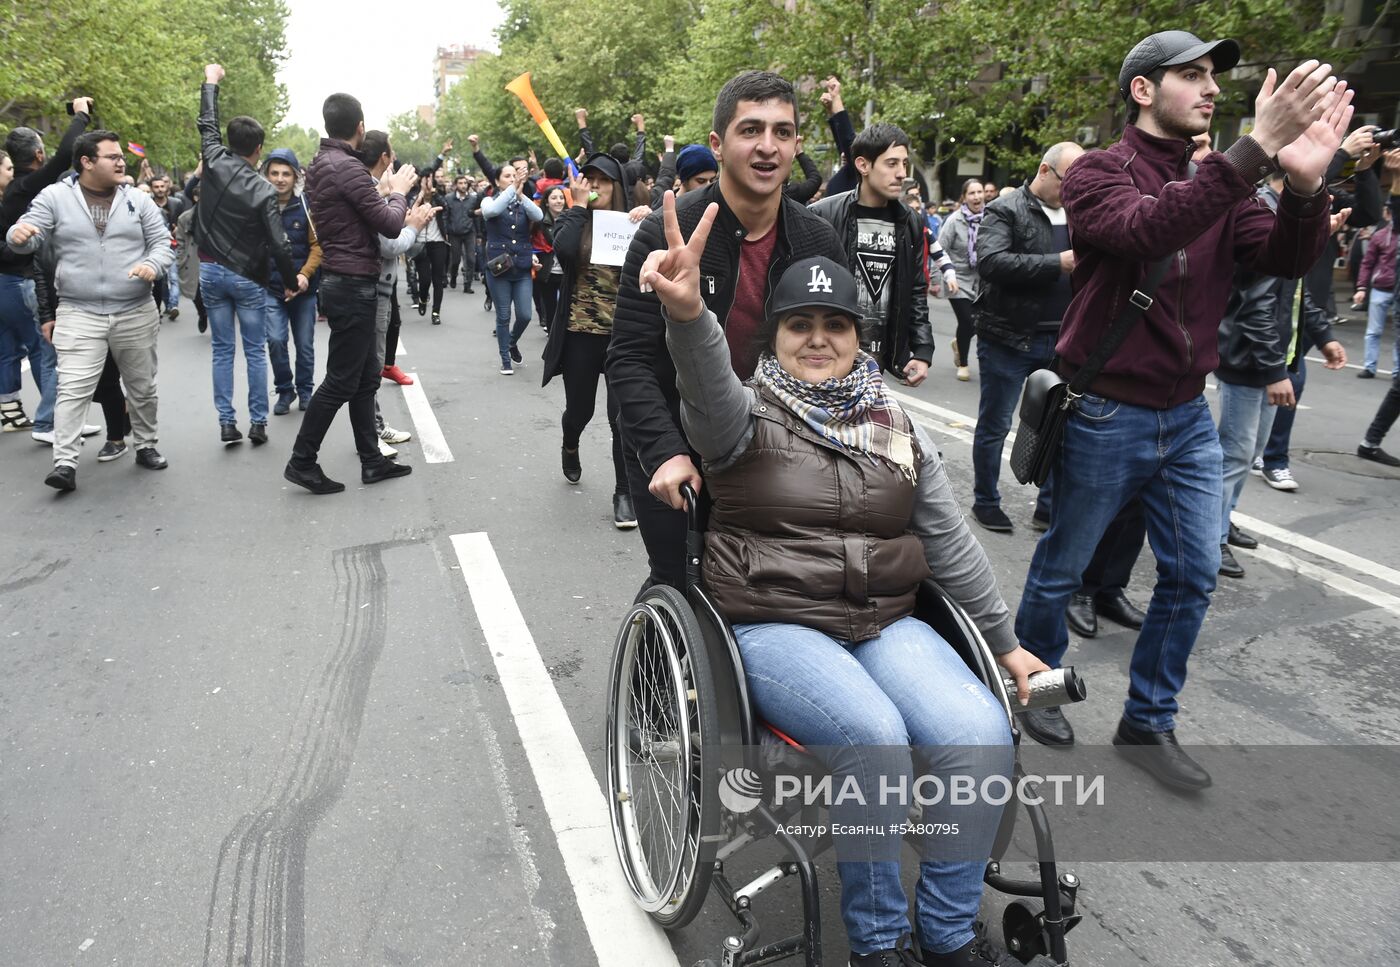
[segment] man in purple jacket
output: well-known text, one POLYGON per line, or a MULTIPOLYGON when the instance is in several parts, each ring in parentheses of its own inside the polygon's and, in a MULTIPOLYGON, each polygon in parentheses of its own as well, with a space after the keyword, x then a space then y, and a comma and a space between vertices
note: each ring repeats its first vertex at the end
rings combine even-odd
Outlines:
POLYGON ((332 94, 323 104, 323 119, 327 135, 306 174, 306 194, 323 253, 320 303, 331 330, 325 377, 312 396, 283 477, 317 494, 339 493, 345 486, 325 476, 316 459, 328 428, 341 406, 349 402, 349 416, 361 467, 361 482, 368 484, 411 473, 411 467, 391 461, 380 455, 373 399, 381 378, 375 352, 376 285, 380 265, 378 235, 396 237, 403 227, 407 210, 405 193, 415 182, 416 170, 409 164, 381 182, 387 201, 357 153, 365 134, 362 105, 348 94, 332 94))
MULTIPOLYGON (((1055 513, 1031 561, 1015 628, 1022 644, 1052 667, 1060 665, 1068 645, 1064 611, 1104 530, 1128 499, 1142 499, 1159 578, 1131 660, 1129 693, 1114 744, 1141 747, 1129 756, 1166 784, 1185 789, 1205 789, 1211 777, 1176 744, 1174 718, 1189 656, 1205 615, 1220 564, 1221 447, 1202 389, 1218 361, 1217 334, 1237 262, 1268 274, 1296 279, 1310 267, 1326 240, 1330 199, 1321 178, 1351 118, 1351 92, 1316 61, 1305 62, 1281 83, 1271 69, 1255 102, 1255 130, 1224 153, 1208 153, 1191 174, 1192 137, 1208 131, 1219 89, 1214 77, 1238 63, 1240 49, 1233 40, 1204 43, 1183 30, 1150 35, 1130 52, 1119 75, 1119 92, 1128 105, 1128 125, 1118 145, 1083 155, 1065 174, 1062 193, 1076 259, 1074 293, 1056 346, 1061 374, 1068 379, 1085 362, 1154 262, 1172 259, 1154 300, 1071 414, 1056 468, 1055 513), (1276 214, 1255 199, 1254 183, 1275 169, 1275 159, 1288 180, 1276 214)), ((1023 715, 1026 729, 1041 743, 1068 745, 1074 741, 1069 724, 1059 711, 1023 715)))

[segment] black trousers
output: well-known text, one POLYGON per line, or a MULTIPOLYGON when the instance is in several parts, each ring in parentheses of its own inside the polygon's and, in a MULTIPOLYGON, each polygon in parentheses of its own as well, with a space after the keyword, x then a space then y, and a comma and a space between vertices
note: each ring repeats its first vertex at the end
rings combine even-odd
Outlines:
POLYGON ((427 242, 416 260, 418 290, 417 297, 418 304, 426 304, 430 283, 433 296, 432 311, 436 313, 440 311, 447 279, 448 242, 427 242))
POLYGON ((92 399, 102 407, 107 431, 107 439, 113 441, 122 440, 131 433, 131 424, 127 413, 125 397, 120 382, 120 370, 109 352, 92 399))
POLYGON ((375 426, 374 403, 381 376, 377 363, 375 325, 377 293, 375 276, 353 276, 325 271, 320 289, 320 305, 327 318, 330 333, 325 376, 313 394, 294 445, 291 463, 298 469, 309 470, 314 466, 326 433, 340 408, 346 404, 357 452, 363 465, 372 465, 381 460, 375 426))
MULTIPOLYGON (((604 366, 609 340, 608 335, 567 332, 561 362, 566 404, 562 418, 563 446, 571 450, 578 449, 582 433, 594 415, 599 379, 604 376, 604 366)), ((607 417, 612 436, 612 456, 615 475, 615 493, 629 493, 618 423, 618 405, 604 378, 607 417)))
POLYGON ((397 288, 398 280, 395 278, 390 301, 390 314, 386 334, 386 346, 383 366, 387 367, 395 365, 399 334, 401 327, 401 318, 399 305, 397 297, 397 288))
POLYGON ((1379 447, 1385 436, 1400 416, 1400 370, 1392 375, 1391 385, 1365 435, 1364 441, 1367 446, 1379 447))
POLYGON ((448 234, 449 259, 447 270, 450 281, 455 284, 459 274, 459 268, 463 269, 464 289, 470 289, 474 276, 476 249, 475 233, 460 235, 448 234))
POLYGON ((537 319, 542 329, 548 331, 553 322, 557 309, 562 276, 556 274, 543 272, 534 279, 533 295, 537 319))
POLYGON ((1097 596, 1102 593, 1122 592, 1127 585, 1146 538, 1146 520, 1142 502, 1135 498, 1122 508, 1106 530, 1081 578, 1081 593, 1097 596))
POLYGON ((956 342, 959 359, 963 365, 968 365, 971 341, 975 333, 975 329, 972 310, 972 300, 952 297, 949 301, 955 315, 957 323, 956 332, 956 342))
MULTIPOLYGON (((622 442, 627 482, 639 527, 648 556, 649 574, 647 585, 664 584, 683 590, 685 583, 685 549, 687 522, 684 512, 674 510, 653 496, 648 489, 651 477, 641 466, 637 453, 628 446, 624 437, 622 442)), ((701 497, 702 510, 707 510, 706 492, 702 488, 701 497)), ((697 468, 700 463, 698 456, 691 454, 697 468)))

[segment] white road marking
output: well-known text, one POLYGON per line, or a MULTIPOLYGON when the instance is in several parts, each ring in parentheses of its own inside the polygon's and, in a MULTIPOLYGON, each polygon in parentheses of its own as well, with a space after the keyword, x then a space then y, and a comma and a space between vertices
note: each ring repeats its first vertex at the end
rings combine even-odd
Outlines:
POLYGON ((1400 588, 1400 571, 1308 537, 1294 533, 1276 525, 1236 512, 1232 515, 1238 527, 1290 546, 1400 588))
POLYGON ((1400 597, 1389 594, 1274 548, 1261 544, 1257 549, 1242 552, 1285 570, 1293 571, 1302 576, 1311 578, 1330 588, 1355 597, 1400 616, 1400 597))
POLYGON ((415 427, 417 440, 426 463, 437 463, 452 462, 454 458, 431 407, 423 387, 421 376, 415 372, 411 374, 415 380, 412 384, 402 385, 403 394, 415 427))
MULTIPOLYGON (((1305 536, 1236 511, 1232 516, 1239 527, 1323 559, 1400 588, 1400 571, 1305 536)), ((1319 581, 1325 585, 1399 614, 1400 599, 1384 592, 1277 549, 1262 547, 1252 553, 1269 563, 1319 581)), ((893 389, 891 393, 904 406, 925 417, 919 421, 928 429, 968 444, 972 442, 976 419, 943 407, 911 397, 893 389)), ((1008 433, 1003 450, 1003 462, 1008 463, 1016 435, 1013 431, 1008 433)))
MULTIPOLYGON (((1312 355, 1305 356, 1306 361, 1314 363, 1321 366, 1325 365, 1326 360, 1312 355)), ((1376 373, 1378 377, 1389 377, 1393 375, 1392 371, 1377 368, 1376 373)), ((1346 369, 1360 370, 1365 369, 1364 365, 1351 363, 1344 364, 1346 369)))
POLYGON ((606 801, 514 597, 487 533, 452 535, 451 540, 499 678, 559 848, 583 920, 599 964, 643 964, 652 967, 678 967, 677 959, 663 930, 637 906, 627 886, 616 855, 606 801))
POLYGON ((401 336, 400 336, 397 344, 396 357, 399 355, 406 355, 406 350, 401 336))

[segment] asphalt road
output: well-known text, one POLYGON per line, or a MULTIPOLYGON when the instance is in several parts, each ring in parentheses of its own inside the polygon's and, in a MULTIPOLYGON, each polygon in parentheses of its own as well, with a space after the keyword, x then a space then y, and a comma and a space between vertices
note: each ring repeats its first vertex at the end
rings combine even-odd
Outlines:
MULTIPOLYGON (((611 527, 611 470, 602 408, 584 438, 582 485, 568 487, 557 469, 562 386, 539 387, 541 332, 531 327, 518 376, 502 378, 479 294, 448 293, 442 327, 407 317, 401 366, 417 373, 451 459, 427 462, 420 439, 400 447, 412 477, 361 488, 345 417, 332 427, 322 465, 348 492, 315 498, 280 479, 300 414, 272 418, 269 446, 222 448, 210 392, 208 337, 195 333, 191 308, 161 331, 161 443, 170 469, 147 473, 127 458, 100 466, 87 445, 74 494, 60 497, 42 484, 51 455, 22 433, 0 437, 0 636, 6 660, 0 690, 0 965, 506 965, 667 964, 666 944, 614 892, 618 882, 602 811, 603 695, 612 636, 645 571, 640 536, 611 527)), ((1276 493, 1252 476, 1240 507, 1246 522, 1262 522, 1263 553, 1240 555, 1248 577, 1221 583, 1194 656, 1179 726, 1184 740, 1221 744, 1394 745, 1400 737, 1400 657, 1400 476, 1349 456, 1387 385, 1314 367, 1293 441, 1297 494, 1276 493)), ((1084 921, 1070 936, 1073 963, 1095 967, 1400 963, 1396 867, 1393 863, 1076 862, 1084 921)), ((947 347, 953 315, 935 302, 939 355, 916 412, 940 441, 955 488, 970 504, 969 444, 978 384, 953 380, 947 347)), ((1111 626, 1096 639, 1072 643, 1070 658, 1091 682, 1091 698, 1070 714, 1084 743, 1107 742, 1118 716, 1132 636, 1111 626)), ((1031 490, 1002 481, 1015 535, 979 534, 1014 607, 1033 546, 1031 490)), ((716 903, 671 939, 678 964, 715 956, 732 923, 716 903)), ((790 883, 759 899, 767 940, 796 929, 798 909, 790 883)), ((823 896, 829 963, 845 962, 834 869, 827 863, 823 896)), ((391 424, 422 431, 399 389, 386 383, 380 399, 391 424)), ((1153 574, 1145 552, 1129 594, 1145 604, 1153 574)), ((1354 361, 1360 357, 1360 320, 1338 330, 1354 361)), ((1003 901, 989 895, 984 913, 996 921, 1003 901)), ((739 857, 733 879, 762 868, 739 857)))

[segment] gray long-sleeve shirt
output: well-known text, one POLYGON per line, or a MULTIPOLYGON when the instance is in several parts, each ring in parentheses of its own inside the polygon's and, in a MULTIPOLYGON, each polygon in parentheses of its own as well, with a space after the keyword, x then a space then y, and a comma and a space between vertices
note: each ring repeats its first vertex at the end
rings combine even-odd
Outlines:
MULTIPOLYGON (((682 423, 688 441, 702 457, 706 474, 721 472, 734 464, 747 450, 754 436, 756 391, 742 383, 732 369, 728 344, 715 316, 708 309, 693 322, 677 322, 667 317, 667 345, 676 367, 682 423)), ((1009 609, 1002 598, 986 554, 970 530, 952 492, 937 449, 926 433, 911 421, 923 455, 909 530, 921 540, 931 573, 944 589, 966 610, 995 654, 1005 654, 1018 646, 1009 609)))
POLYGON ((33 253, 47 242, 55 264, 55 285, 62 304, 91 313, 106 315, 129 311, 151 301, 152 284, 129 274, 136 265, 146 264, 160 279, 176 257, 164 215, 147 194, 122 185, 115 190, 104 232, 98 232, 78 181, 54 183, 42 191, 7 235, 7 242, 16 253, 33 253), (14 241, 14 231, 20 223, 37 227, 39 232, 21 244, 14 241))

